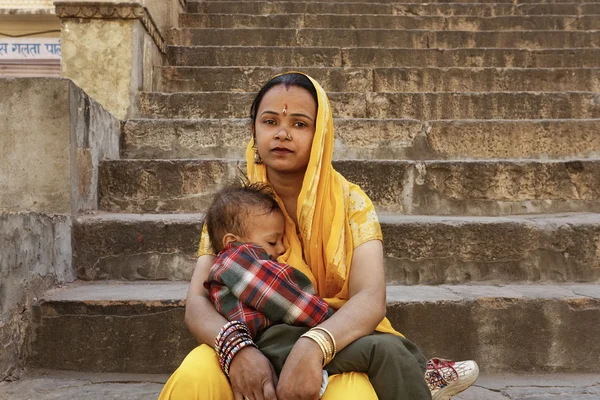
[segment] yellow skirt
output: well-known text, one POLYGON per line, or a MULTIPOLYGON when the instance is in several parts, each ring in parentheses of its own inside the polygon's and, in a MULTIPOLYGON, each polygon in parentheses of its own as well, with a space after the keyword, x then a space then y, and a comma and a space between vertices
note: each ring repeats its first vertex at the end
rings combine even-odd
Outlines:
MULTIPOLYGON (((213 348, 206 345, 200 345, 190 352, 179 367, 173 374, 163 388, 159 400, 234 400, 234 396, 227 378, 220 368, 216 354, 213 348)), ((351 372, 330 376, 327 390, 321 400, 377 400, 377 396, 366 374, 362 373, 351 372)))

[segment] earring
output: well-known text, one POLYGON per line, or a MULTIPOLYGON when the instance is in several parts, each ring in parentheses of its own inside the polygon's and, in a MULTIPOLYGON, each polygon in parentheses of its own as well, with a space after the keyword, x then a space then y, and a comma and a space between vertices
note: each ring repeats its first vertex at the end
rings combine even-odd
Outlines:
POLYGON ((256 144, 256 140, 254 138, 254 142, 252 147, 254 151, 254 164, 258 164, 257 165, 263 164, 263 161, 258 152, 256 144))

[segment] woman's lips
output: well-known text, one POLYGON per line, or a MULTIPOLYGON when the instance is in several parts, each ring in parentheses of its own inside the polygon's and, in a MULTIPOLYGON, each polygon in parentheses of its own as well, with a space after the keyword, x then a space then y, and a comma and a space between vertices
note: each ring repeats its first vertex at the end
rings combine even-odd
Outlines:
POLYGON ((294 152, 286 148, 276 147, 277 148, 273 148, 271 151, 277 154, 281 154, 281 155, 293 153, 294 152))

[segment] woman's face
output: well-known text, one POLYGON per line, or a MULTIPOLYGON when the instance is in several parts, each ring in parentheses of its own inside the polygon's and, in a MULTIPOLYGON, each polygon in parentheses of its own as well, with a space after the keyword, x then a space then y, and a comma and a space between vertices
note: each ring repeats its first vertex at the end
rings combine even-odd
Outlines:
POLYGON ((267 167, 278 172, 296 172, 305 171, 308 164, 316 125, 317 105, 311 94, 301 87, 279 85, 270 89, 264 96, 258 108, 254 130, 258 152, 267 167))

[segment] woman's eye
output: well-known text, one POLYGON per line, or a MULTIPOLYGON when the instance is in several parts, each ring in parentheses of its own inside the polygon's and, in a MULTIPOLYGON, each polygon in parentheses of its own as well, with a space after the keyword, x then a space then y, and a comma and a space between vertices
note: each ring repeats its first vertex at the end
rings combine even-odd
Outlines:
POLYGON ((268 242, 269 245, 274 246, 276 245, 276 242, 268 242))
POLYGON ((275 124, 275 121, 271 119, 267 120, 264 120, 263 123, 268 124, 275 124))
POLYGON ((304 127, 309 126, 306 123, 302 122, 296 122, 295 126, 300 127, 304 127))

